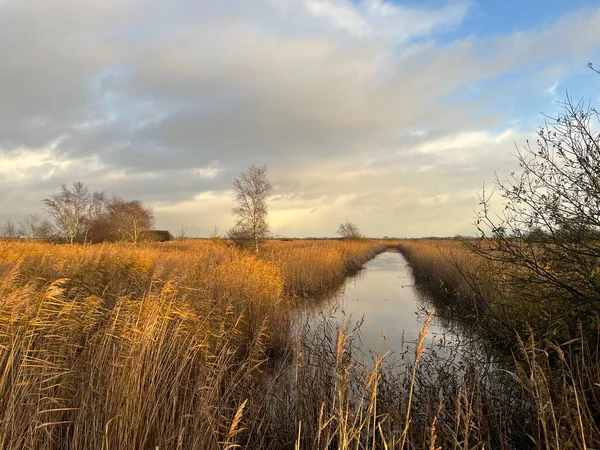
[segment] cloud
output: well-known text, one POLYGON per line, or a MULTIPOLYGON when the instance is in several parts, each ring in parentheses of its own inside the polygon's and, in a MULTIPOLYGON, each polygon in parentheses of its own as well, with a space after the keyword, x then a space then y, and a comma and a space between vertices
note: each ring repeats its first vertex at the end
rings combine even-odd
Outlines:
POLYGON ((342 31, 355 38, 374 38, 397 43, 436 31, 457 26, 465 16, 468 10, 466 1, 458 1, 449 3, 438 9, 397 5, 381 0, 363 0, 357 3, 346 0, 303 0, 305 8, 315 17, 325 19, 334 28, 342 31))
POLYGON ((5 198, 0 220, 39 208, 39 199, 64 183, 80 179, 96 189, 143 200, 155 206, 158 226, 177 229, 184 220, 192 233, 207 234, 215 223, 224 229, 231 224, 229 190, 233 179, 251 163, 267 163, 276 190, 272 205, 273 230, 284 235, 334 235, 339 220, 357 220, 366 234, 419 234, 424 221, 435 220, 434 212, 445 212, 435 228, 448 234, 469 229, 475 193, 483 180, 492 178, 494 170, 509 170, 514 141, 523 142, 532 127, 524 127, 523 111, 538 105, 530 96, 558 79, 566 80, 571 69, 600 47, 600 10, 589 9, 559 18, 553 25, 506 35, 479 36, 459 32, 469 16, 469 2, 435 2, 425 6, 408 6, 381 0, 289 0, 145 2, 141 1, 10 0, 0 4, 0 134, 0 185, 11 194, 5 198))

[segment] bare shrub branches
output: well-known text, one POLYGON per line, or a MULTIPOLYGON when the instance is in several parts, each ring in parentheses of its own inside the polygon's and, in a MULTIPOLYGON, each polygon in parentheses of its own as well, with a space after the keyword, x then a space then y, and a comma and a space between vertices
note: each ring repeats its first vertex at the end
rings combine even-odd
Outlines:
POLYGON ((127 201, 118 197, 114 197, 108 204, 106 217, 108 226, 113 235, 115 240, 136 243, 140 240, 143 232, 152 228, 154 221, 154 215, 151 207, 146 207, 138 200, 127 201))
POLYGON ((338 228, 337 233, 342 239, 361 239, 362 235, 357 225, 353 223, 348 220, 345 222, 340 224, 338 228))
POLYGON ((495 215, 490 212, 490 196, 485 193, 481 196, 482 212, 478 215, 476 223, 483 237, 490 238, 470 247, 479 254, 504 264, 505 271, 498 273, 499 283, 512 290, 514 295, 532 304, 531 316, 524 320, 546 318, 544 326, 552 334, 565 327, 573 332, 578 320, 589 321, 598 311, 597 299, 600 295, 600 278, 597 274, 600 266, 600 116, 596 110, 583 103, 568 98, 562 105, 563 111, 555 117, 546 116, 546 123, 539 129, 536 143, 532 146, 529 142, 517 152, 516 157, 521 170, 504 180, 496 179, 497 188, 503 200, 503 213, 495 215))
POLYGON ((85 241, 90 228, 93 221, 104 207, 105 201, 104 193, 92 192, 80 181, 74 183, 71 190, 63 183, 60 192, 51 194, 48 198, 43 200, 45 210, 54 220, 57 228, 66 242, 72 244, 79 239, 85 241))

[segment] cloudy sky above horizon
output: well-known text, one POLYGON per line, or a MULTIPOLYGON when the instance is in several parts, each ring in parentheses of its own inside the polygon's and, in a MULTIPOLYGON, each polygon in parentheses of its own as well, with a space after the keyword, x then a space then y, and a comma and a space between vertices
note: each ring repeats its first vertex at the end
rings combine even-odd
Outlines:
POLYGON ((600 1, 584 0, 477 1, 319 0, 0 0, 0 221, 20 221, 28 212, 41 212, 41 198, 78 179, 92 189, 143 201, 154 208, 158 226, 177 234, 183 223, 190 235, 207 236, 216 225, 223 233, 232 225, 233 179, 252 164, 266 164, 275 190, 269 206, 272 233, 284 236, 332 236, 341 220, 352 220, 369 236, 407 236, 475 234, 472 223, 482 185, 517 168, 513 155, 516 145, 532 137, 544 114, 555 112, 566 94, 600 105, 600 78, 586 67, 589 60, 600 64, 600 1))

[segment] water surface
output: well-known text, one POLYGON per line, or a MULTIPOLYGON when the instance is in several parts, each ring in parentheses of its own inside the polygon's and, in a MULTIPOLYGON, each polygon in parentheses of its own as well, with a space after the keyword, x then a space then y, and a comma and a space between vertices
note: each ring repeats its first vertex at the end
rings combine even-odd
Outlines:
MULTIPOLYGON (((332 317, 338 324, 349 323, 351 329, 355 324, 360 323, 360 348, 365 355, 376 354, 382 355, 387 352, 394 352, 398 355, 403 352, 417 340, 427 313, 430 308, 423 300, 423 294, 415 288, 411 268, 402 254, 395 252, 386 252, 380 254, 365 264, 363 270, 355 276, 348 278, 340 291, 327 300, 316 303, 312 308, 313 317, 321 316, 332 317)), ((443 332, 441 324, 435 319, 429 329, 428 342, 443 332)))

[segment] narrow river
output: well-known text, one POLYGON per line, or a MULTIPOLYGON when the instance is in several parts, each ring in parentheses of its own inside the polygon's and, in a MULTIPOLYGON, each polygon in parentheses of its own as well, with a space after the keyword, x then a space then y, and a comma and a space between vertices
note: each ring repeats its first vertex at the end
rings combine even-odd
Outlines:
MULTIPOLYGON (((426 312, 432 308, 423 301, 423 294, 416 289, 410 266, 401 253, 393 252, 386 252, 380 254, 365 264, 363 270, 354 276, 347 279, 342 289, 327 300, 315 303, 310 309, 314 320, 324 316, 333 319, 338 325, 345 323, 349 325, 348 329, 353 329, 356 324, 360 323, 360 341, 358 347, 365 356, 382 355, 388 352, 402 353, 417 340, 426 317, 426 312)), ((439 321, 434 319, 429 329, 427 343, 431 344, 432 340, 441 335, 444 330, 439 321)))

